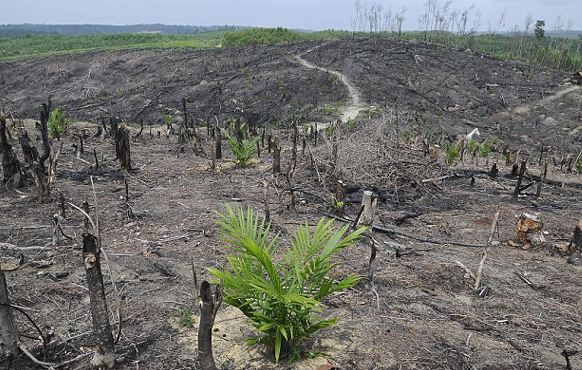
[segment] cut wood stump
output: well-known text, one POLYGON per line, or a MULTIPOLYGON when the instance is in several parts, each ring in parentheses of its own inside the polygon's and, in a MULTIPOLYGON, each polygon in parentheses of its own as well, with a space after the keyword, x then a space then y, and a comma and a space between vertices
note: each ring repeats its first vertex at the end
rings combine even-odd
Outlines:
POLYGON ((83 257, 86 274, 86 278, 90 301, 90 309, 92 317, 93 331, 97 344, 97 350, 95 355, 91 362, 96 368, 113 368, 115 365, 114 341, 109 321, 108 310, 100 263, 100 250, 97 244, 97 238, 91 234, 85 233, 83 236, 83 257))

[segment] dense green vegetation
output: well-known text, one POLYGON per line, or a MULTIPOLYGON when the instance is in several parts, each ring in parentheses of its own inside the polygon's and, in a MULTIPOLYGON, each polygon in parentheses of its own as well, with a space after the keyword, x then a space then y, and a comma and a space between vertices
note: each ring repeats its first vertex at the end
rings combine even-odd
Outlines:
POLYGON ((195 49, 215 47, 219 44, 224 32, 212 32, 193 35, 140 34, 119 34, 97 35, 67 36, 63 35, 43 35, 0 38, 0 59, 17 59, 31 57, 96 50, 109 50, 139 48, 191 48, 195 49))
POLYGON ((251 45, 271 45, 306 40, 306 34, 294 31, 284 28, 279 27, 277 28, 255 28, 237 31, 227 32, 224 36, 222 45, 226 47, 237 47, 251 45))
POLYGON ((225 33, 222 44, 225 47, 238 47, 254 45, 274 45, 292 42, 335 39, 340 38, 350 37, 354 34, 348 31, 330 30, 311 32, 307 32, 295 31, 279 27, 277 28, 255 28, 233 31, 225 33))

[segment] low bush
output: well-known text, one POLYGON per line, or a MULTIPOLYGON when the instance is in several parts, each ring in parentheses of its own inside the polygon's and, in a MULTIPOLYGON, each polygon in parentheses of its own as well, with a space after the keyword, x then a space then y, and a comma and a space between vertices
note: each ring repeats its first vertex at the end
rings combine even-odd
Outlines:
POLYGON ((67 129, 71 122, 71 121, 62 111, 56 108, 51 111, 47 125, 49 133, 51 137, 59 139, 61 135, 65 133, 67 129))

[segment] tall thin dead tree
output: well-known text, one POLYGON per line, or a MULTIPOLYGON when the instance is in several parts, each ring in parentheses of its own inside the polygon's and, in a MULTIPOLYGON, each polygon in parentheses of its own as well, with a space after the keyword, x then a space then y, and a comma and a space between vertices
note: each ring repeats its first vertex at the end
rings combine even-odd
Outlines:
POLYGON ((7 286, 4 273, 0 268, 0 368, 4 368, 3 366, 9 362, 16 355, 18 350, 19 334, 12 311, 9 300, 7 286))
POLYGON ((95 367, 102 368, 113 368, 115 364, 114 342, 110 324, 103 280, 100 262, 100 255, 101 251, 98 247, 97 239, 93 234, 85 233, 83 236, 83 257, 86 274, 87 285, 89 292, 91 316, 92 315, 93 330, 97 344, 97 350, 92 362, 95 367))
POLYGON ((43 153, 36 164, 36 161, 32 167, 33 176, 38 189, 40 199, 45 200, 49 199, 56 177, 56 171, 58 160, 62 146, 62 142, 53 154, 49 139, 48 130, 48 121, 50 114, 52 104, 49 97, 48 104, 43 104, 40 115, 41 121, 40 129, 43 145, 43 153))

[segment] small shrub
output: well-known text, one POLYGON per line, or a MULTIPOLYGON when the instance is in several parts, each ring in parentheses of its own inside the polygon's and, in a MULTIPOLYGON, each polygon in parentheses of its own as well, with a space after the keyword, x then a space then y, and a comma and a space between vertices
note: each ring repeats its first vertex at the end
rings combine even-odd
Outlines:
POLYGON ((241 143, 235 138, 229 135, 227 139, 228 144, 232 151, 236 159, 236 164, 240 167, 244 168, 249 166, 251 161, 252 156, 255 154, 257 149, 256 146, 260 138, 248 139, 243 139, 241 143))
POLYGON ((457 145, 453 144, 448 144, 445 148, 445 160, 446 164, 450 166, 454 165, 457 160, 459 156, 459 149, 457 145))
POLYGON ((492 141, 485 141, 485 142, 481 144, 479 150, 481 157, 486 158, 488 158, 491 154, 493 151, 494 142, 492 141))
POLYGON ((235 211, 227 205, 225 213, 218 213, 219 218, 217 223, 230 247, 235 253, 226 257, 230 268, 223 270, 209 269, 211 274, 222 281, 224 285, 224 298, 227 303, 241 310, 252 322, 255 327, 261 334, 248 342, 265 344, 273 347, 276 362, 286 353, 290 362, 300 358, 298 344, 319 330, 328 327, 336 322, 336 318, 324 320, 316 316, 313 311, 321 311, 321 302, 326 296, 352 287, 359 281, 359 277, 352 275, 336 282, 330 275, 338 265, 332 259, 335 254, 352 245, 360 238, 365 229, 361 229, 348 233, 348 224, 337 231, 333 229, 333 221, 320 220, 313 230, 306 224, 298 228, 288 246, 280 252, 282 239, 278 236, 269 238, 270 224, 249 208, 246 212, 239 208, 235 211))
POLYGON ((62 111, 56 108, 51 111, 47 124, 49 133, 52 138, 60 138, 61 135, 65 133, 67 129, 71 122, 71 121, 62 111))
POLYGON ((466 145, 466 150, 467 148, 468 152, 475 156, 480 149, 481 145, 477 141, 473 140, 469 140, 466 145))
POLYGON ((184 309, 180 310, 179 317, 179 323, 180 327, 185 328, 189 328, 193 326, 192 312, 191 310, 187 308, 182 308, 184 309))
POLYGON ((582 158, 578 160, 575 165, 576 169, 579 173, 582 173, 582 158))
POLYGON ((174 117, 170 114, 166 114, 165 117, 166 123, 168 128, 171 128, 174 121, 174 117))

